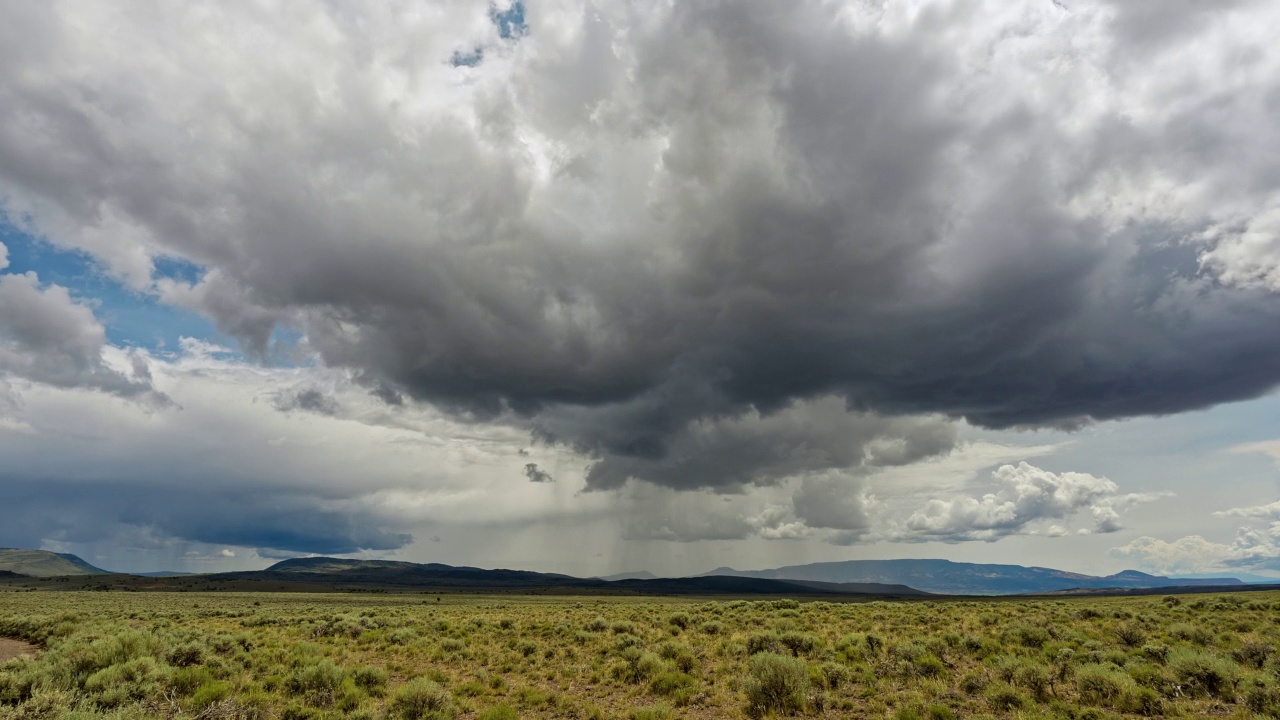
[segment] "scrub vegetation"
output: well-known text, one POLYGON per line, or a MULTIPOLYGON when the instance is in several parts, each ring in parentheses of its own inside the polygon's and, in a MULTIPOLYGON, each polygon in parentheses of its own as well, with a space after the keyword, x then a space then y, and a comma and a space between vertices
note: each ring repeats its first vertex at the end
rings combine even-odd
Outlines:
POLYGON ((16 592, 0 594, 0 636, 34 643, 41 652, 0 664, 0 720, 120 718, 265 719, 389 718, 399 720, 554 718, 661 720, 678 718, 861 717, 930 720, 974 717, 1077 720, 1128 717, 1280 717, 1280 592, 1166 597, 834 603, 817 601, 329 594, 16 592))

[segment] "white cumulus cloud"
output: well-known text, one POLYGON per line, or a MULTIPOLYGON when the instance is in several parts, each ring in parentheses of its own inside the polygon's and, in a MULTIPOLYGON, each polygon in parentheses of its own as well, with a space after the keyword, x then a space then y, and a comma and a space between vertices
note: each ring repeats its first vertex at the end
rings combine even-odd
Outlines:
MULTIPOLYGON (((1055 473, 1022 462, 1017 465, 1004 465, 994 471, 992 478, 999 489, 980 497, 964 496, 932 499, 902 522, 896 533, 901 540, 938 540, 949 542, 998 539, 1007 536, 1031 532, 1033 525, 1042 521, 1066 521, 1087 513, 1093 520, 1092 532, 1106 533, 1121 529, 1119 511, 1133 504, 1155 499, 1159 495, 1141 494, 1120 494, 1118 485, 1108 478, 1075 472, 1055 473)), ((1066 532, 1060 523, 1044 527, 1043 534, 1060 537, 1066 532)))

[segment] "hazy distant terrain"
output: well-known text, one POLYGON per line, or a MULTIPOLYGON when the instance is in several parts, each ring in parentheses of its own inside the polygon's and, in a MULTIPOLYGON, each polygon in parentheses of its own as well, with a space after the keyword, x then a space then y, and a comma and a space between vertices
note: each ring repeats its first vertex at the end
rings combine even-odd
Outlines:
POLYGON ((627 572, 598 577, 602 580, 611 581, 637 579, 642 580, 656 579, 659 577, 650 571, 637 571, 633 572, 627 572))
POLYGON ((642 570, 601 577, 581 578, 563 574, 400 561, 313 557, 285 559, 263 570, 204 574, 160 572, 135 575, 110 573, 71 555, 39 550, 4 549, 0 551, 0 580, 11 586, 29 578, 59 578, 62 589, 243 590, 322 592, 336 588, 345 590, 487 592, 530 592, 668 595, 846 595, 897 597, 936 595, 1005 595, 1074 592, 1119 593, 1155 589, 1247 588, 1246 584, 1234 577, 1169 578, 1128 570, 1104 578, 1049 568, 996 564, 979 564, 925 559, 867 560, 821 563, 748 571, 724 567, 694 577, 664 578, 642 570))
POLYGON ((862 560, 820 563, 754 571, 740 571, 725 567, 711 571, 708 575, 813 581, 833 583, 872 583, 903 584, 929 593, 968 595, 995 595, 1049 592, 1076 589, 1099 589, 1154 588, 1184 586, 1231 586, 1244 584, 1237 578, 1167 578, 1130 570, 1103 577, 1074 573, 1048 568, 1013 565, 961 563, 944 560, 902 559, 898 560, 862 560))
POLYGON ((230 580, 306 582, 317 585, 354 585, 361 586, 467 590, 573 589, 644 594, 719 594, 742 595, 765 594, 844 594, 890 596, 920 596, 923 592, 901 584, 879 583, 837 583, 817 581, 725 576, 712 576, 685 578, 630 577, 611 581, 598 578, 580 578, 560 574, 513 570, 453 566, 435 563, 424 564, 395 561, 371 561, 317 557, 284 560, 262 571, 225 573, 209 577, 230 580))

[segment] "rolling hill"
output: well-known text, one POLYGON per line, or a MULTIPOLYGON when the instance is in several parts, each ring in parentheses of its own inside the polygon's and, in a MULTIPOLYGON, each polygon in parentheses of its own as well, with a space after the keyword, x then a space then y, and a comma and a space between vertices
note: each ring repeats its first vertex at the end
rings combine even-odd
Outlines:
POLYGON ((73 554, 59 553, 43 550, 33 550, 6 548, 0 548, 0 570, 6 570, 22 575, 33 577, 69 576, 78 575, 105 575, 111 573, 91 565, 73 554))
POLYGON ((963 563, 944 560, 903 559, 899 560, 865 560, 819 563, 755 571, 739 571, 723 566, 702 576, 724 576, 832 583, 876 583, 905 585, 931 593, 966 595, 1000 595, 1051 592, 1080 589, 1122 589, 1244 585, 1238 578, 1168 578, 1129 570, 1103 577, 1068 572, 1050 568, 1013 565, 963 563))

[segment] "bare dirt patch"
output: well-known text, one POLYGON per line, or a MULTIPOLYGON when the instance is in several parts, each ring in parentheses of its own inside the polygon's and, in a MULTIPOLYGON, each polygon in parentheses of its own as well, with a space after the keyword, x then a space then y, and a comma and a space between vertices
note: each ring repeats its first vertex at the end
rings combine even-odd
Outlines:
POLYGON ((34 656, 38 651, 37 647, 29 643, 23 641, 5 638, 0 638, 0 664, 11 659, 24 656, 34 656))

